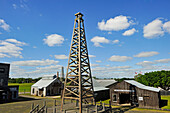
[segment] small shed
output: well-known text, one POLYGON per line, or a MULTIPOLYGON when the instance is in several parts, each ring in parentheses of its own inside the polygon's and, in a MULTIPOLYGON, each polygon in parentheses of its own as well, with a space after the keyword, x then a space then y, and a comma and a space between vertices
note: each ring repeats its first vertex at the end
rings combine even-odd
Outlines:
POLYGON ((93 79, 93 83, 94 91, 95 101, 105 100, 110 98, 109 89, 110 88, 106 88, 110 85, 116 83, 116 81, 114 80, 107 80, 97 79, 93 79))
POLYGON ((57 75, 46 75, 41 78, 43 79, 41 79, 37 82, 31 86, 31 95, 42 96, 47 96, 56 95, 60 95, 61 93, 62 82, 59 80, 60 79, 55 76, 57 75))
POLYGON ((132 80, 124 80, 124 81, 113 84, 109 86, 110 90, 110 94, 112 105, 113 105, 127 104, 136 105, 142 108, 160 108, 161 97, 160 96, 160 89, 152 87, 146 86, 136 81, 132 80))

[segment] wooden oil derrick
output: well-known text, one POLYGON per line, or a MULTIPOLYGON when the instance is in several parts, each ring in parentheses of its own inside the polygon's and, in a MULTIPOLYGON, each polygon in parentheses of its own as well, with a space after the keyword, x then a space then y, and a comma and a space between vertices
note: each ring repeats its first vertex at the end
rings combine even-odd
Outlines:
POLYGON ((83 16, 84 15, 79 12, 80 13, 75 14, 76 18, 74 22, 74 26, 70 51, 68 62, 67 72, 66 73, 66 77, 64 85, 64 89, 63 91, 62 98, 61 111, 63 108, 64 99, 73 99, 78 100, 79 104, 79 113, 82 113, 82 103, 88 104, 92 99, 94 102, 94 94, 92 78, 91 73, 90 64, 88 54, 86 39, 85 34, 84 24, 84 20, 82 18, 83 16))

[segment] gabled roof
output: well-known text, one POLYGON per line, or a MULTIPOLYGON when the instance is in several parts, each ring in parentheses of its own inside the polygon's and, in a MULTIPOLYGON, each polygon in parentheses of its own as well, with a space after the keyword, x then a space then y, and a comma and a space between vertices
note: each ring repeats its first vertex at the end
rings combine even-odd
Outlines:
POLYGON ((136 81, 132 80, 124 80, 124 81, 137 87, 141 89, 150 90, 150 91, 159 92, 160 90, 160 89, 148 86, 146 86, 136 81))
POLYGON ((40 89, 48 86, 53 82, 57 80, 59 83, 60 81, 56 78, 54 79, 41 79, 31 86, 34 87, 38 87, 40 89))
POLYGON ((112 79, 111 80, 109 79, 110 80, 105 79, 103 80, 96 80, 101 86, 106 87, 117 82, 118 81, 116 81, 112 79))

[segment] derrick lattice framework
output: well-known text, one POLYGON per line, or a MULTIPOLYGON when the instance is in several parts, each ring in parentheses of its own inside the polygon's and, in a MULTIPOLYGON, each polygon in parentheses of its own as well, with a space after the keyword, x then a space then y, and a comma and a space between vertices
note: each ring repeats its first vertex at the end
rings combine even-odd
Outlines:
POLYGON ((88 54, 86 39, 85 35, 84 24, 84 20, 82 19, 83 15, 84 14, 79 13, 75 14, 76 18, 74 23, 74 27, 73 32, 71 45, 69 57, 68 62, 68 64, 66 76, 62 98, 62 101, 61 110, 63 106, 64 99, 73 99, 78 100, 79 104, 78 103, 79 107, 80 113, 82 112, 82 103, 89 103, 89 101, 94 100, 94 93, 92 79, 90 65, 88 54))

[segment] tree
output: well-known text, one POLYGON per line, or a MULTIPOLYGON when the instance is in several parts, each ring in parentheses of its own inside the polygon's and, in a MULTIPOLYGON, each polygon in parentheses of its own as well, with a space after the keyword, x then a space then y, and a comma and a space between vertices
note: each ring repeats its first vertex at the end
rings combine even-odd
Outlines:
POLYGON ((139 74, 134 77, 136 81, 137 81, 148 86, 156 87, 160 87, 166 90, 169 90, 170 88, 170 71, 161 70, 163 71, 158 71, 146 73, 144 75, 140 74, 139 74))

